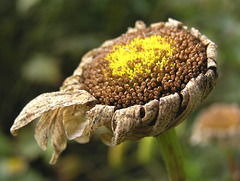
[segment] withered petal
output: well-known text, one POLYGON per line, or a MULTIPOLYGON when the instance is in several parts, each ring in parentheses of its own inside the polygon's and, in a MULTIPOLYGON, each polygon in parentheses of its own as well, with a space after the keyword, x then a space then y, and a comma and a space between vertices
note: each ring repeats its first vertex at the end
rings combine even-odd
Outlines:
POLYGON ((157 100, 153 100, 148 103, 144 105, 141 106, 139 110, 140 114, 137 115, 141 117, 140 118, 141 120, 138 125, 136 125, 134 129, 131 130, 131 134, 127 135, 125 139, 125 140, 129 140, 136 141, 143 138, 144 137, 148 136, 152 136, 151 131, 152 133, 152 129, 155 124, 159 109, 159 101, 157 100))
POLYGON ((85 143, 89 141, 90 140, 85 137, 85 131, 88 124, 86 120, 86 112, 90 110, 94 105, 88 106, 88 104, 83 104, 74 106, 67 107, 66 106, 62 112, 63 116, 63 124, 65 129, 66 135, 69 140, 71 140, 76 139, 74 140, 80 143, 85 143))
POLYGON ((175 122, 170 126, 173 127, 179 124, 187 118, 199 105, 202 101, 203 100, 206 87, 206 79, 204 75, 202 74, 200 74, 196 79, 192 79, 188 82, 186 86, 181 92, 182 100, 180 109, 181 113, 181 114, 177 116, 175 122))
POLYGON ((40 95, 28 103, 20 113, 19 115, 15 120, 13 125, 10 130, 13 135, 16 136, 18 132, 18 130, 28 124, 35 119, 43 115, 43 113, 62 107, 80 104, 83 104, 91 102, 96 103, 96 99, 89 93, 88 92, 83 90, 78 90, 80 91, 70 92, 55 92, 45 93, 40 95))
POLYGON ((171 124, 175 121, 175 119, 179 111, 180 105, 180 99, 179 94, 175 93, 165 97, 160 98, 159 103, 159 110, 156 122, 153 126, 151 133, 152 136, 155 136, 163 132, 169 128, 171 124))
POLYGON ((54 151, 52 155, 52 157, 49 163, 51 164, 55 164, 61 152, 66 149, 67 143, 67 139, 65 134, 65 130, 62 122, 62 118, 61 107, 58 111, 56 118, 52 126, 51 137, 51 146, 53 147, 54 151))
POLYGON ((153 100, 151 101, 145 105, 141 106, 142 105, 137 105, 115 111, 111 122, 113 134, 112 141, 111 145, 114 146, 121 143, 122 142, 128 140, 133 140, 135 141, 149 135, 150 130, 148 128, 147 130, 147 125, 151 123, 155 118, 157 114, 159 101, 157 100, 153 100), (143 131, 138 131, 138 130, 142 130, 143 131))
MULTIPOLYGON (((96 106, 91 109, 91 110, 87 112, 86 117, 86 123, 87 123, 85 128, 84 133, 82 136, 86 137, 89 139, 94 131, 104 125, 104 126, 108 128, 111 123, 112 117, 113 116, 115 107, 114 106, 102 105, 96 105, 96 106)), ((112 135, 111 130, 107 130, 110 132, 105 133, 101 133, 101 137, 103 141, 104 142, 108 145, 111 145, 110 140, 112 136, 109 135, 112 135)))
POLYGON ((216 45, 212 42, 210 42, 207 47, 206 51, 207 57, 212 59, 216 61, 217 61, 217 49, 216 45))
POLYGON ((35 132, 34 136, 39 145, 43 150, 47 150, 47 146, 49 133, 51 127, 53 123, 56 118, 58 111, 58 109, 54 109, 56 110, 50 111, 48 112, 43 114, 40 119, 37 125, 36 124, 35 132))
POLYGON ((87 123, 88 121, 89 129, 91 132, 94 131, 101 126, 111 122, 112 117, 114 113, 115 106, 101 105, 97 105, 89 111, 87 112, 86 119, 87 123))
POLYGON ((136 105, 134 106, 133 106, 117 110, 115 112, 112 119, 112 130, 113 132, 112 145, 116 145, 126 140, 127 137, 131 135, 133 129, 140 124, 141 120, 140 113, 141 105, 136 105))

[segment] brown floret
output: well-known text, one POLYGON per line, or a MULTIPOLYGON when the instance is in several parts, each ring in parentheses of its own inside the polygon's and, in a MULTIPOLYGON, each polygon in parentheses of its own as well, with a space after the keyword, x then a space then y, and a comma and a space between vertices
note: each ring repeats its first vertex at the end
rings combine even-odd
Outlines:
MULTIPOLYGON (((142 105, 154 99, 158 99, 164 96, 180 91, 185 88, 190 79, 195 78, 201 73, 205 73, 207 69, 206 54, 206 47, 188 31, 182 28, 171 28, 165 27, 159 28, 154 28, 150 27, 133 33, 129 33, 124 35, 112 46, 107 47, 100 55, 96 56, 88 68, 83 74, 82 83, 86 86, 88 91, 102 104, 113 105, 118 109, 131 106, 131 105, 140 104, 142 105), (112 71, 109 67, 110 62, 104 58, 110 53, 111 53, 113 46, 119 44, 125 45, 132 41, 135 37, 144 38, 154 35, 153 34, 166 37, 167 41, 171 42, 171 46, 174 48, 172 56, 168 58, 168 61, 164 68, 161 68, 155 64, 153 64, 149 67, 145 67, 151 71, 150 74, 138 72, 136 76, 131 80, 127 75, 118 76, 120 75, 112 75, 112 71), (169 66, 173 64, 176 66, 169 66)), ((133 68, 133 63, 129 61, 128 66, 133 68)), ((164 51, 160 56, 164 56, 164 51)), ((142 51, 140 48, 138 51, 142 51)), ((142 60, 136 60, 137 62, 142 60)))

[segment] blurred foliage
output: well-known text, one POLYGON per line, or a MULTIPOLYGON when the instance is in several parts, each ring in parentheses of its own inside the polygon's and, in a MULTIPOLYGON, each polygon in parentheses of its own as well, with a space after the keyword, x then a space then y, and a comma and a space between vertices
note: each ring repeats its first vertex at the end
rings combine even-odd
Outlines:
MULTIPOLYGON (((106 40, 120 35, 126 31, 129 26, 134 26, 135 20, 144 20, 147 25, 160 21, 166 21, 168 16, 181 21, 189 27, 195 27, 205 34, 218 45, 219 61, 219 79, 213 92, 203 103, 198 110, 215 102, 240 103, 240 86, 239 82, 240 74, 240 14, 239 10, 240 1, 232 0, 200 0, 196 1, 188 0, 174 0, 170 1, 152 0, 13 0, 0 0, 0 81, 1 85, 0 122, 0 180, 33 180, 37 181, 56 180, 64 181, 83 180, 114 180, 118 181, 127 180, 138 181, 167 180, 167 174, 160 154, 153 147, 150 149, 132 142, 128 143, 124 150, 116 151, 114 158, 114 153, 97 138, 93 137, 90 143, 83 145, 71 142, 59 161, 54 167, 47 164, 52 150, 44 152, 38 147, 33 137, 34 124, 22 129, 19 137, 14 138, 10 135, 9 130, 14 120, 23 107, 32 99, 41 93, 58 90, 63 80, 72 73, 79 63, 82 56, 88 51, 98 46, 106 40), (122 162, 107 159, 117 159, 124 157, 122 162), (144 155, 145 151, 137 149, 145 149, 150 156, 144 155), (138 156, 143 154, 144 158, 139 160, 138 156)), ((206 148, 193 147, 189 145, 189 139, 192 123, 198 111, 196 111, 178 129, 185 157, 188 180, 201 181, 227 181, 231 178, 228 172, 224 158, 224 152, 216 145, 210 145, 206 148)))

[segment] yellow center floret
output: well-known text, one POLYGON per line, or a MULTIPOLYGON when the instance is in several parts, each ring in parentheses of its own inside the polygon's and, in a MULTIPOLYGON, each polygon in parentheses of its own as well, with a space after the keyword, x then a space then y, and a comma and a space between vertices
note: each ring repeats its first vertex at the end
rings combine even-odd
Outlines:
MULTIPOLYGON (((159 68, 164 68, 166 63, 168 62, 168 57, 172 56, 173 49, 171 45, 172 40, 166 41, 166 38, 159 35, 153 35, 153 36, 142 39, 138 37, 132 40, 129 44, 125 45, 119 44, 114 46, 112 52, 107 55, 105 59, 109 61, 110 63, 109 67, 112 69, 112 74, 115 75, 121 76, 125 75, 131 79, 139 73, 144 73, 151 74, 153 66, 159 66, 159 68)), ((169 65, 174 68, 175 62, 169 65)))

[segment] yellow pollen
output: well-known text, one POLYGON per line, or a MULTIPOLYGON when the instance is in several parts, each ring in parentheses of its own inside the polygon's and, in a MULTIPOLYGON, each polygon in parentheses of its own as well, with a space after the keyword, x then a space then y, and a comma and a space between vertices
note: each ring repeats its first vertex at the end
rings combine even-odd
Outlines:
MULTIPOLYGON (((172 41, 170 38, 170 43, 165 40, 167 39, 159 35, 153 35, 153 36, 142 39, 138 37, 132 40, 129 44, 125 45, 119 44, 114 46, 112 52, 108 54, 108 55, 104 58, 110 62, 109 66, 112 70, 112 74, 122 76, 123 74, 128 76, 131 79, 139 73, 147 73, 148 75, 153 72, 153 66, 158 66, 163 69, 168 62, 168 58, 172 56, 173 49, 170 44, 172 41)), ((175 62, 169 65, 174 68, 175 62)))

